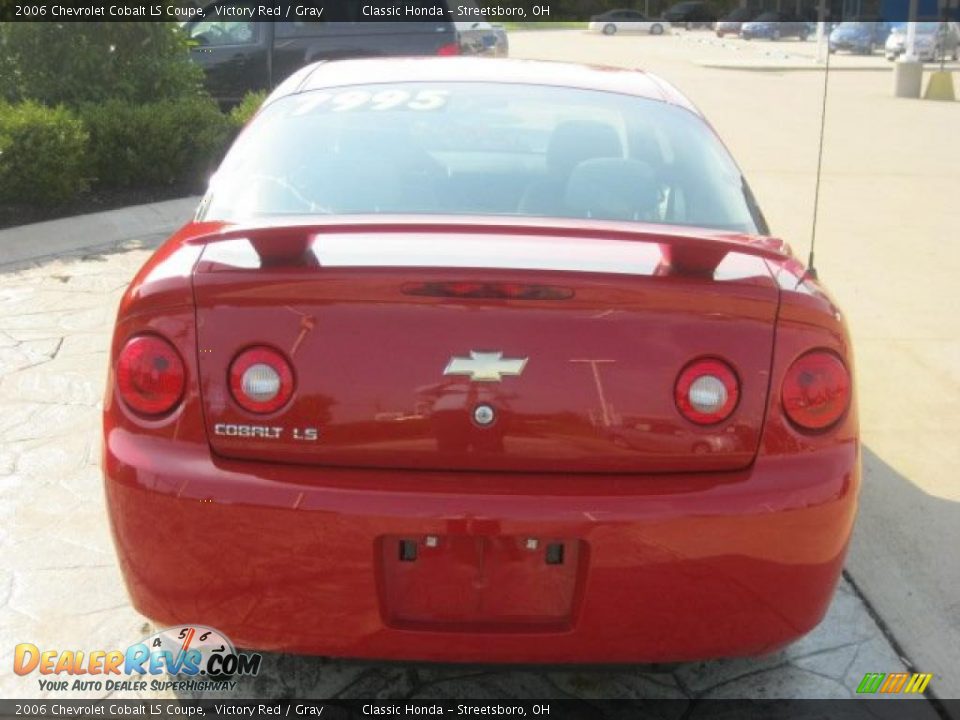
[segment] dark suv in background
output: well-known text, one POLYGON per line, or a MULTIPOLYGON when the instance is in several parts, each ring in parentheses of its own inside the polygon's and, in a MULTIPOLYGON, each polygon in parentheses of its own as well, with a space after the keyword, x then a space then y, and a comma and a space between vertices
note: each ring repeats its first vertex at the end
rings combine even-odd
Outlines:
POLYGON ((664 12, 663 18, 675 26, 684 26, 688 29, 705 26, 712 27, 718 18, 717 14, 708 3, 701 0, 688 0, 674 5, 664 12))
POLYGON ((804 42, 815 31, 815 24, 786 12, 769 11, 758 16, 755 20, 743 23, 740 29, 740 37, 746 40, 761 38, 775 41, 782 38, 795 37, 804 42))
MULTIPOLYGON (((480 54, 500 54, 494 30, 487 22, 452 22, 447 11, 448 0, 419 0, 417 8, 436 7, 441 15, 423 20, 397 22, 379 21, 369 8, 396 7, 396 2, 357 2, 346 0, 324 2, 323 22, 305 18, 292 21, 266 21, 236 20, 236 8, 255 8, 258 3, 242 1, 209 6, 203 19, 186 22, 182 28, 193 41, 192 58, 204 69, 208 91, 224 108, 236 105, 247 92, 271 89, 298 69, 315 61, 363 57, 480 54)), ((467 4, 466 0, 449 0, 453 9, 467 4)), ((310 5, 301 1, 297 6, 310 5)))

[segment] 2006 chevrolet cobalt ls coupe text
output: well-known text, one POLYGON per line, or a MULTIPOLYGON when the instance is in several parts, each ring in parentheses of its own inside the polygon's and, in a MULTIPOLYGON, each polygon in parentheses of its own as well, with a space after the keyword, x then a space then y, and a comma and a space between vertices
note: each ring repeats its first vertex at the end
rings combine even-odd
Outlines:
POLYGON ((769 230, 739 170, 700 113, 669 84, 641 72, 548 63, 451 58, 342 61, 306 67, 276 90, 227 155, 194 219, 169 239, 140 271, 123 298, 116 326, 104 413, 106 496, 120 563, 136 608, 158 622, 210 624, 242 647, 350 657, 483 662, 655 662, 762 653, 788 643, 817 625, 831 600, 853 525, 859 481, 859 447, 849 339, 840 312, 821 285, 769 230))

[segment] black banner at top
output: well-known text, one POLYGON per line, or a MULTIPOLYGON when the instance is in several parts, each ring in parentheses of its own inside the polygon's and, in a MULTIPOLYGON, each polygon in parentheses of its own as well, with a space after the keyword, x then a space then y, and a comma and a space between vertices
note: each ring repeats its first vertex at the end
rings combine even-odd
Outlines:
MULTIPOLYGON (((465 22, 483 21, 528 23, 585 22, 615 10, 630 10, 650 18, 661 18, 680 26, 712 26, 741 5, 739 0, 300 0, 53 0, 0 0, 0 21, 88 22, 95 21, 175 21, 198 20, 284 22, 465 22)), ((788 12, 780 13, 785 21, 814 22, 819 19, 822 5, 824 19, 831 21, 852 20, 883 22, 900 22, 908 20, 909 0, 860 0, 856 15, 849 14, 850 4, 840 0, 790 0, 788 12)), ((960 9, 934 0, 920 0, 917 20, 959 20, 960 9)), ((757 8, 753 14, 760 15, 763 8, 757 8)), ((620 21, 637 20, 623 16, 620 21)))

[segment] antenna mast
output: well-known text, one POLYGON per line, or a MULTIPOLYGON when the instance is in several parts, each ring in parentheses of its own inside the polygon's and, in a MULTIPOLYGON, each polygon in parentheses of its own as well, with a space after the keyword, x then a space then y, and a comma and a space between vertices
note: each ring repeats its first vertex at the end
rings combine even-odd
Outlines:
POLYGON ((821 121, 817 165, 811 242, 806 274, 816 279, 817 273, 814 263, 814 253, 816 237, 819 206, 819 201, 825 126, 829 76, 830 54, 828 46, 825 63, 824 81, 821 114, 821 121))

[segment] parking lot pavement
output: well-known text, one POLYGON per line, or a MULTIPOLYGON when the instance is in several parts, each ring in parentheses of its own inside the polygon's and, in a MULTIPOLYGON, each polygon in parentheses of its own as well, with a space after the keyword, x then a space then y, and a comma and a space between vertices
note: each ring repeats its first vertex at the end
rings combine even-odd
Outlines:
MULTIPOLYGON (((780 71, 801 70, 821 70, 823 66, 816 63, 818 44, 816 38, 812 37, 805 41, 794 38, 787 38, 775 41, 761 39, 746 40, 730 35, 719 38, 711 31, 702 30, 689 32, 681 31, 676 34, 676 38, 687 46, 693 62, 706 68, 780 71)), ((829 56, 831 70, 889 72, 893 66, 892 61, 887 60, 881 48, 869 55, 847 52, 838 52, 829 56)), ((960 69, 960 62, 947 59, 944 65, 946 69, 953 70, 960 69)), ((926 63, 927 70, 939 68, 939 63, 926 63)))
MULTIPOLYGON (((0 273, 0 609, 0 667, 11 668, 14 644, 28 641, 42 648, 102 649, 123 648, 155 630, 128 605, 108 531, 99 470, 99 416, 113 317, 124 288, 158 237, 130 241, 110 251, 51 260, 0 273)), ((557 669, 505 670, 472 667, 387 665, 268 655, 261 676, 239 685, 234 694, 244 697, 566 698, 718 698, 731 697, 850 698, 865 672, 897 672, 905 667, 849 583, 842 582, 826 619, 814 632, 782 652, 760 658, 687 664, 656 672, 625 668, 566 671, 557 669)), ((7 672, 0 673, 0 697, 66 696, 39 690, 36 674, 24 679, 7 672)), ((87 692, 78 695, 126 697, 137 693, 87 692)))

